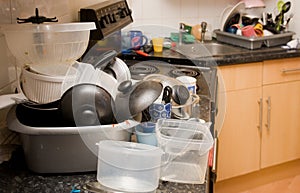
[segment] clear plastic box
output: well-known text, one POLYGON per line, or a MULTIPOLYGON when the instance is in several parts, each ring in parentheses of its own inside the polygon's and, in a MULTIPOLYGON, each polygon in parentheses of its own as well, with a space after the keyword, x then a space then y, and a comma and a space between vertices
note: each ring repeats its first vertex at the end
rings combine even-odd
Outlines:
POLYGON ((162 150, 157 147, 149 145, 131 142, 106 140, 98 142, 99 149, 98 160, 97 177, 97 181, 104 186, 120 191, 140 193, 143 192, 150 192, 154 191, 158 187, 160 175, 161 158, 162 154, 162 150))
POLYGON ((213 138, 209 130, 211 123, 202 123, 198 122, 174 119, 161 119, 157 121, 156 130, 158 143, 158 147, 162 149, 164 153, 162 159, 161 177, 160 179, 164 181, 168 181, 180 183, 203 184, 205 180, 206 172, 208 165, 208 154, 213 145, 213 138))

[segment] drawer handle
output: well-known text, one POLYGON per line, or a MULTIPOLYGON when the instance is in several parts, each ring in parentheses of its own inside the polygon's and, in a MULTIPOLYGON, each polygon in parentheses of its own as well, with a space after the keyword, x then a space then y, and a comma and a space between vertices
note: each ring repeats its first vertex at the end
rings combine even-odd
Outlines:
POLYGON ((283 73, 287 73, 300 72, 300 68, 291 68, 289 69, 282 69, 281 72, 283 73))

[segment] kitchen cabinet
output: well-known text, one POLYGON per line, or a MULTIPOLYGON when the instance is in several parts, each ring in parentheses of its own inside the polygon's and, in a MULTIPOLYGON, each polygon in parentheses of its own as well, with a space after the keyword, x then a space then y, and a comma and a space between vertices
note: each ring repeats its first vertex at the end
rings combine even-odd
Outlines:
POLYGON ((223 125, 218 137, 219 141, 218 145, 217 166, 217 180, 221 180, 240 175, 253 171, 259 170, 260 158, 260 132, 258 126, 260 121, 258 113, 260 106, 258 102, 262 94, 261 84, 262 80, 262 63, 251 63, 247 64, 224 66, 220 67, 221 72, 225 87, 224 96, 226 99, 226 110, 223 125))
POLYGON ((300 112, 300 58, 291 59, 273 60, 264 62, 263 71, 264 78, 263 83, 263 96, 264 100, 263 109, 263 124, 261 146, 261 168, 263 168, 300 158, 300 112))
POLYGON ((299 120, 300 115, 300 58, 293 58, 289 59, 272 60, 261 62, 227 66, 223 66, 219 69, 222 75, 225 87, 224 93, 226 97, 226 111, 223 125, 219 137, 217 164, 217 181, 223 180, 260 170, 264 168, 300 158, 300 126, 299 120))

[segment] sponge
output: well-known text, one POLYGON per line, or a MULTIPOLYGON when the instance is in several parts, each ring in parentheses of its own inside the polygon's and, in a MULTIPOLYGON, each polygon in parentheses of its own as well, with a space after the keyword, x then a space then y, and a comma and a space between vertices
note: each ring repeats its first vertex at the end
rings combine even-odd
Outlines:
MULTIPOLYGON (((195 38, 194 36, 190 34, 184 33, 182 39, 183 42, 186 43, 193 43, 195 42, 195 38)), ((179 33, 172 32, 170 38, 173 42, 178 42, 179 40, 179 33)))

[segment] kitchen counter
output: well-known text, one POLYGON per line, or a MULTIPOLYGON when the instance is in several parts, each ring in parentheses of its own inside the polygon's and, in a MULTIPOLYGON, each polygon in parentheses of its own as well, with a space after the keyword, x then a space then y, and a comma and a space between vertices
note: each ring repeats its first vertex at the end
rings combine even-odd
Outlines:
MULTIPOLYGON (((26 167, 24 157, 21 148, 17 148, 15 152, 14 152, 10 161, 0 164, 0 193, 19 193, 23 192, 25 193, 29 192, 34 193, 57 193, 55 192, 64 193, 81 192, 88 193, 97 191, 90 191, 89 184, 95 184, 97 181, 96 176, 96 172, 83 173, 65 174, 51 174, 43 175, 30 172, 26 167)), ((159 187, 156 192, 157 193, 206 193, 206 184, 197 185, 187 184, 183 184, 167 182, 160 182, 159 187)))
MULTIPOLYGON (((207 41, 204 45, 209 44, 217 44, 226 46, 229 49, 234 50, 233 52, 219 53, 216 51, 210 55, 208 50, 204 50, 207 52, 206 56, 195 57, 196 53, 191 56, 181 54, 174 49, 166 49, 161 53, 150 53, 147 57, 135 54, 127 54, 121 56, 123 60, 129 59, 146 60, 156 60, 158 59, 169 63, 176 64, 188 65, 205 66, 217 66, 238 64, 254 62, 260 62, 266 60, 280 59, 285 58, 300 57, 300 49, 285 49, 280 46, 270 47, 263 47, 259 49, 250 50, 248 49, 236 46, 220 43, 215 40, 211 41, 207 41)), ((190 44, 191 48, 196 44, 190 44)), ((198 45, 201 43, 197 43, 198 45)))
MULTIPOLYGON (((12 159, 8 162, 3 162, 0 166, 0 193, 27 192, 64 192, 68 193, 72 192, 72 189, 79 190, 82 192, 90 193, 86 184, 96 183, 96 172, 69 174, 53 174, 43 175, 30 172, 26 167, 21 148, 18 148, 13 154, 12 159)), ((126 59, 149 60, 156 60, 154 59, 164 60, 169 63, 188 65, 210 66, 214 65, 218 66, 223 65, 229 65, 261 61, 275 59, 296 57, 300 57, 300 49, 284 49, 279 46, 278 47, 268 48, 263 48, 256 50, 250 50, 242 48, 236 48, 240 51, 230 54, 218 54, 213 56, 194 58, 190 58, 170 49, 165 49, 163 53, 159 54, 155 53, 150 53, 147 57, 135 54, 122 55, 121 57, 126 63, 126 59)), ((157 189, 157 193, 206 193, 209 188, 206 187, 207 184, 197 185, 172 183, 170 182, 160 182, 159 188, 157 189)))

